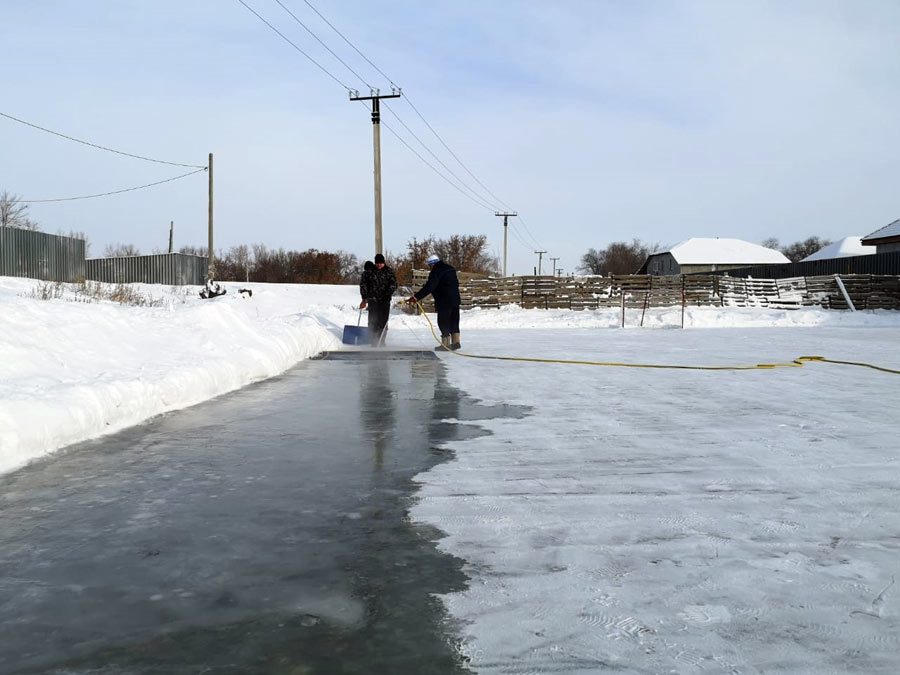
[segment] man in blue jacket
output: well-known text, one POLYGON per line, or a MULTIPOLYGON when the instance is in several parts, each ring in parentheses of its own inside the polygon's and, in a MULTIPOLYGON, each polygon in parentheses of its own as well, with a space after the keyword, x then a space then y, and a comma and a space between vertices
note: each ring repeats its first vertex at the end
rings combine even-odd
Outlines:
POLYGON ((460 298, 458 277, 455 268, 440 260, 439 256, 432 254, 426 261, 430 271, 428 279, 423 287, 407 301, 412 304, 423 299, 429 294, 433 295, 437 316, 438 325, 441 335, 441 345, 435 348, 436 351, 458 350, 461 346, 460 341, 459 323, 460 319, 460 298))

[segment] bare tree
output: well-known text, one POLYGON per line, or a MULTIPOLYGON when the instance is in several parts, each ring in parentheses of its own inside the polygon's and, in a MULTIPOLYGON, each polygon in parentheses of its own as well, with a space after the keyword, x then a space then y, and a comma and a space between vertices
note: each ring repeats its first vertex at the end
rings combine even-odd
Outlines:
POLYGON ((816 252, 822 248, 832 243, 827 239, 821 239, 816 236, 812 236, 803 241, 798 241, 781 249, 781 252, 792 262, 797 262, 810 255, 816 252))
POLYGON ((763 247, 775 250, 780 250, 780 243, 778 239, 774 237, 770 237, 762 241, 761 244, 763 247))
POLYGON ((249 282, 251 273, 253 270, 254 264, 251 258, 250 247, 246 245, 232 246, 228 251, 219 251, 216 256, 216 277, 222 281, 240 281, 249 282))
POLYGON ((4 190, 0 195, 0 226, 32 230, 39 230, 40 226, 34 221, 30 220, 27 216, 28 204, 21 201, 21 197, 4 190))
POLYGON ((137 256, 141 255, 140 250, 135 245, 118 243, 116 244, 108 244, 105 248, 104 253, 104 257, 118 257, 137 256))
POLYGON ((581 263, 578 269, 584 273, 594 275, 605 275, 605 257, 603 252, 591 248, 582 256, 581 263))
POLYGON ((587 253, 582 256, 581 263, 578 269, 583 273, 599 275, 626 274, 634 274, 643 264, 649 255, 659 249, 659 244, 644 244, 638 239, 634 239, 630 244, 626 242, 614 242, 602 250, 589 249, 587 253))
POLYGON ((234 260, 237 269, 243 271, 243 280, 248 283, 250 276, 251 255, 249 246, 243 244, 231 248, 228 257, 234 260))
MULTIPOLYGON (((430 234, 429 237, 421 241, 415 238, 408 241, 406 261, 411 268, 424 269, 426 258, 431 254, 437 254, 440 258, 460 271, 489 275, 495 275, 499 273, 500 264, 498 259, 487 252, 487 235, 454 235, 445 239, 440 239, 430 234)), ((405 266, 398 259, 396 267, 405 268, 405 266)))

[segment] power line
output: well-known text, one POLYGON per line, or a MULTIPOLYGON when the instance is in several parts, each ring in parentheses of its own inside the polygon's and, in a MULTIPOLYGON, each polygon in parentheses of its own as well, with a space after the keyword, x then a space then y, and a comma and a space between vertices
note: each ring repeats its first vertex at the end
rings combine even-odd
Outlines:
POLYGON ((198 170, 163 180, 148 184, 104 193, 73 197, 50 199, 18 199, 17 202, 24 203, 42 203, 68 201, 102 197, 143 189, 169 182, 207 171, 207 167, 203 167, 198 170))
MULTIPOLYGON (((274 0, 288 14, 308 33, 358 79, 371 90, 376 90, 364 77, 357 72, 342 58, 333 50, 280 0, 274 0)), ((397 120, 430 155, 452 176, 457 180, 464 189, 468 190, 480 201, 486 201, 471 188, 444 163, 419 137, 386 102, 385 107, 393 113, 397 120)), ((391 78, 386 75, 376 66, 329 22, 324 17, 317 9, 308 2, 306 4, 319 16, 369 63, 391 83, 394 87, 398 89, 391 78)), ((490 208, 489 204, 482 204, 490 208)))
POLYGON ((354 75, 370 89, 374 88, 348 64, 337 54, 322 40, 286 6, 279 0, 275 0, 278 5, 282 7, 285 11, 316 40, 330 53, 354 75))
POLYGON ((387 79, 392 86, 399 89, 398 85, 376 65, 370 60, 347 38, 307 0, 303 0, 307 5, 352 48, 370 65, 386 79, 387 79))
MULTIPOLYGON (((326 69, 300 48, 270 23, 249 6, 242 0, 236 0, 257 17, 261 21, 277 34, 318 67, 349 92, 353 96, 354 90, 345 84, 326 69)), ((411 146, 395 131, 389 126, 382 122, 383 126, 390 131, 393 135, 425 164, 440 177, 446 181, 462 194, 479 205, 490 210, 495 210, 487 204, 477 200, 462 190, 439 171, 432 165, 419 153, 411 146)), ((298 19, 285 7, 279 2, 278 4, 282 6, 292 16, 311 34, 324 45, 324 43, 298 19)), ((360 76, 338 57, 332 50, 327 49, 339 60, 365 84, 366 84, 365 79, 360 76)), ((319 12, 313 8, 314 11, 321 16, 319 12)), ((335 28, 334 30, 340 34, 335 28)), ((403 123, 398 117, 397 119, 403 123)), ((417 139, 421 144, 421 140, 417 139)), ((427 148, 423 143, 423 147, 427 148)))
POLYGON ((467 173, 490 195, 507 210, 511 210, 511 208, 490 190, 476 177, 443 140, 414 105, 407 94, 406 98, 407 102, 413 109, 426 126, 427 126, 442 145, 467 173))
MULTIPOLYGON (((411 101, 407 92, 404 97, 417 115, 448 152, 482 189, 507 210, 512 209, 506 204, 484 185, 450 148, 411 101)), ((397 87, 394 81, 372 61, 311 4, 309 0, 303 1, 339 36, 370 65, 379 73, 389 81, 393 87, 397 87)), ((417 137, 418 142, 433 156, 437 159, 436 155, 417 137)), ((461 182, 465 186, 465 182, 458 178, 442 161, 442 166, 461 182)), ((390 110, 403 125, 403 123, 396 111, 390 110)), ((471 192, 475 193, 473 189, 467 187, 471 192)), ((493 206, 491 210, 499 210, 493 206)), ((280 5, 280 0, 276 0, 280 5)), ((405 128, 409 129, 404 123, 405 128)), ((359 77, 364 82, 366 81, 359 77)))
POLYGON ((487 201, 471 188, 444 163, 413 131, 387 103, 385 107, 392 112, 399 123, 407 130, 438 163, 466 189, 470 192, 480 201, 489 208, 497 210, 495 206, 490 205, 487 201))
MULTIPOLYGON (((385 104, 397 120, 415 139, 459 184, 455 183, 429 162, 393 129, 382 121, 382 125, 389 131, 424 164, 461 194, 474 203, 493 212, 499 210, 480 195, 442 161, 428 146, 400 117, 397 112, 385 104)), ((410 100, 410 105, 418 116, 447 151, 478 185, 498 203, 509 209, 508 205, 485 186, 451 149, 410 100)), ((249 6, 242 0, 237 0, 274 32, 340 85, 353 94, 354 90, 335 76, 249 6)), ((362 58, 395 88, 399 89, 395 82, 357 47, 308 0, 304 0, 308 7, 317 15, 362 58)), ((279 0, 274 1, 358 79, 371 89, 375 89, 371 85, 287 7, 279 0)), ((533 247, 513 228, 513 233, 526 249, 533 247)), ((537 242, 525 226, 532 239, 537 242)), ((408 95, 403 96, 408 99, 408 95)))
POLYGON ((524 220, 520 215, 519 221, 525 229, 526 232, 532 240, 537 246, 537 248, 544 248, 537 240, 531 232, 528 227, 524 220))
POLYGON ((92 147, 117 154, 146 161, 175 166, 205 170, 205 166, 178 163, 160 160, 117 150, 96 144, 63 134, 24 120, 15 117, 6 113, 0 112, 1 116, 22 124, 60 137, 72 141, 92 147))
POLYGON ((511 230, 514 236, 524 248, 530 250, 532 247, 522 236, 514 226, 511 230))
POLYGON ((345 84, 339 79, 282 33, 269 22, 242 0, 236 0, 253 14, 273 31, 327 75, 341 86, 351 92, 354 90, 345 84))
POLYGON ((427 166, 439 176, 463 195, 475 203, 491 211, 495 210, 485 203, 478 201, 473 197, 461 189, 461 188, 451 181, 432 165, 389 126, 382 121, 381 124, 389 131, 404 145, 420 159, 427 166))
MULTIPOLYGON (((477 195, 475 197, 465 192, 455 183, 449 179, 429 162, 392 128, 381 119, 380 124, 392 134, 421 161, 433 171, 437 175, 464 196, 478 205, 490 210, 494 210, 491 206, 478 198, 477 195)), ((531 245, 525 244, 527 248, 531 245)))

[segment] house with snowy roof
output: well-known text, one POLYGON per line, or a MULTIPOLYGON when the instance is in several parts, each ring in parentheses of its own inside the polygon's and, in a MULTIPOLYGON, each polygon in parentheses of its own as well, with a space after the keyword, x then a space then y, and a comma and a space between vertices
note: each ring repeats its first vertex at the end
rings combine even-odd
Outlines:
POLYGON ((875 246, 877 254, 898 251, 900 251, 900 218, 868 235, 862 237, 861 242, 863 246, 875 246))
POLYGON ((638 273, 656 275, 669 275, 692 274, 742 268, 753 265, 786 263, 790 260, 781 252, 742 240, 730 238, 690 238, 674 246, 668 250, 652 253, 641 268, 638 273))
POLYGON ((860 236, 850 236, 830 244, 822 248, 801 260, 800 262, 850 257, 874 254, 875 252, 871 247, 867 247, 862 244, 860 236))

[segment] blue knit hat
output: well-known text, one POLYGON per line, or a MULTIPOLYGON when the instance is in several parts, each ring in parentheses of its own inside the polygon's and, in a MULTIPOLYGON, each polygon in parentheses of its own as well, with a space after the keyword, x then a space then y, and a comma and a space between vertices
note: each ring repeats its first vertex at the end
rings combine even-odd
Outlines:
POLYGON ((427 258, 426 263, 429 265, 433 265, 440 261, 439 255, 433 254, 427 258))

